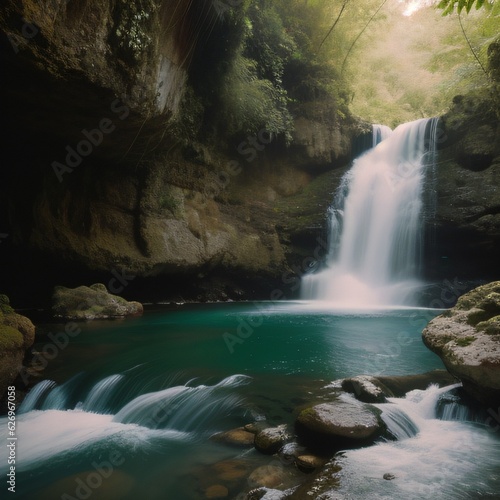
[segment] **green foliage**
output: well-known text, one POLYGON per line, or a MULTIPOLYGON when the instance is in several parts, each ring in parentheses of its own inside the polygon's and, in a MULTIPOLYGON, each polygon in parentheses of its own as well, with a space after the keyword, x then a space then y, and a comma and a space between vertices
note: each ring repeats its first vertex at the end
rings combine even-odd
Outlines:
POLYGON ((255 61, 239 55, 233 63, 231 70, 224 79, 221 89, 222 107, 220 112, 226 132, 231 136, 241 133, 249 133, 254 134, 263 128, 276 135, 283 134, 288 137, 292 126, 292 120, 287 107, 287 97, 285 91, 269 80, 259 78, 255 61))
POLYGON ((202 132, 219 134, 231 137, 254 134, 263 129, 289 142, 293 126, 291 104, 321 99, 337 103, 339 113, 347 114, 348 91, 340 76, 337 54, 345 44, 338 41, 343 37, 332 36, 320 51, 321 42, 339 9, 328 0, 255 0, 238 4, 236 9, 223 10, 210 38, 192 66, 196 68, 191 74, 192 86, 204 109, 202 132))
POLYGON ((190 85, 187 85, 179 106, 180 110, 176 118, 172 132, 177 139, 191 142, 196 139, 203 121, 204 111, 203 103, 201 98, 193 89, 190 85))
POLYGON ((456 7, 458 14, 460 14, 464 8, 468 14, 474 5, 476 9, 484 8, 483 7, 487 8, 492 6, 495 0, 441 0, 438 5, 438 8, 443 9, 443 15, 448 15, 452 13, 456 7))
POLYGON ((459 20, 457 15, 442 17, 440 12, 432 6, 423 7, 411 16, 402 16, 403 11, 406 7, 399 4, 398 0, 390 0, 360 40, 355 58, 351 57, 347 70, 352 82, 353 94, 351 110, 364 119, 393 126, 403 122, 427 116, 439 115, 447 111, 455 95, 463 94, 476 89, 488 89, 492 84, 469 48, 469 42, 483 67, 487 67, 487 57, 488 47, 498 33, 498 17, 500 13, 500 1, 486 9, 474 10, 459 20))
POLYGON ((423 1, 410 18, 402 14, 412 3, 398 0, 383 0, 365 0, 357 2, 349 0, 236 0, 227 4, 213 0, 217 18, 210 37, 201 44, 194 57, 190 78, 191 89, 186 94, 182 105, 177 132, 190 140, 199 134, 224 136, 229 139, 256 133, 262 129, 290 141, 293 122, 291 114, 297 104, 319 101, 334 103, 335 112, 341 117, 353 112, 366 120, 393 125, 425 116, 437 115, 446 111, 454 95, 490 85, 486 74, 480 67, 487 67, 487 48, 498 32, 499 2, 471 0, 445 0, 440 3, 441 9, 464 9, 471 13, 462 19, 463 31, 455 16, 441 17, 432 0, 423 1), (472 56, 469 43, 477 57, 472 56))

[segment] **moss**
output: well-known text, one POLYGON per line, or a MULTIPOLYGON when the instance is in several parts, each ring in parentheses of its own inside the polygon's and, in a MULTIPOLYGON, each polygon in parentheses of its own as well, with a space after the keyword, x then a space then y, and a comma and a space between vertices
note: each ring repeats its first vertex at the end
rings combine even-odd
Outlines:
POLYGON ((9 326, 4 325, 0 325, 0 352, 7 350, 13 350, 22 348, 24 343, 24 339, 21 333, 15 329, 9 326))
POLYGON ((466 347, 476 340, 475 337, 469 336, 455 340, 456 344, 461 347, 466 347))
POLYGON ((98 283, 91 285, 89 288, 95 291, 100 291, 106 293, 108 293, 107 287, 103 284, 101 283, 98 283))
POLYGON ((5 295, 4 294, 0 294, 0 312, 6 314, 14 312, 14 309, 10 306, 10 302, 9 298, 5 295))
POLYGON ((167 210, 174 214, 175 215, 179 207, 179 200, 177 199, 169 193, 165 193, 160 197, 159 201, 159 205, 161 209, 167 210))
POLYGON ((500 314, 491 318, 486 321, 483 321, 477 324, 476 327, 478 330, 483 331, 487 334, 492 335, 500 335, 500 314))
POLYGON ((472 326, 476 326, 478 323, 483 322, 489 319, 490 315, 485 311, 481 309, 473 309, 467 316, 467 323, 472 326))

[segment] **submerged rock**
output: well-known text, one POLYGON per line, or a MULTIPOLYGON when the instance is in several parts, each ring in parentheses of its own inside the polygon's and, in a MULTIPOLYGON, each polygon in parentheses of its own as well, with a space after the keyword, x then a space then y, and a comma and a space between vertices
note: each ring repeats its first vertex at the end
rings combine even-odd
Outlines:
POLYGON ((130 498, 131 492, 135 485, 135 479, 130 475, 115 467, 108 476, 105 470, 104 474, 97 469, 93 469, 77 473, 59 480, 37 494, 37 498, 41 500, 52 500, 56 498, 92 498, 92 500, 117 500, 125 498, 130 498))
POLYGON ((229 494, 229 492, 228 488, 222 485, 218 484, 210 486, 205 490, 205 498, 210 499, 214 499, 227 498, 229 494))
POLYGON ((73 320, 87 320, 117 318, 129 316, 140 316, 143 312, 143 306, 138 302, 130 302, 121 297, 109 293, 104 284, 94 284, 89 287, 85 286, 81 286, 73 289, 60 286, 55 288, 53 296, 53 301, 52 310, 55 317, 73 320))
POLYGON ((217 441, 224 442, 224 443, 237 446, 250 446, 254 444, 254 439, 255 437, 253 433, 247 431, 243 428, 238 428, 216 434, 211 438, 217 441))
POLYGON ((422 334, 425 345, 439 356, 450 373, 460 379, 466 392, 480 402, 488 406, 500 404, 500 280, 479 287, 467 293, 460 297, 455 307, 430 321, 422 334))
POLYGON ((254 488, 259 487, 276 488, 281 487, 286 484, 287 475, 283 468, 273 465, 265 465, 257 468, 249 475, 248 482, 249 486, 254 488))
POLYGON ((227 482, 234 482, 240 480, 246 476, 249 470, 249 465, 245 461, 237 459, 229 459, 217 463, 212 466, 213 471, 219 480, 227 482))
POLYGON ((377 437, 385 430, 385 426, 380 417, 380 410, 368 404, 362 404, 355 401, 338 400, 332 403, 323 403, 304 410, 299 415, 297 421, 297 430, 311 447, 340 447, 358 445, 373 441, 377 437))

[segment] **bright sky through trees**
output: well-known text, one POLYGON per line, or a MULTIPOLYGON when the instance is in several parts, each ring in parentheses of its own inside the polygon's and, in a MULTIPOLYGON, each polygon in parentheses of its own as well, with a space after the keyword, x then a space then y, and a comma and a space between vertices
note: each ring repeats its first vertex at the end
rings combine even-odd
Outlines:
POLYGON ((435 0, 399 0, 399 2, 406 5, 406 9, 403 11, 403 15, 408 16, 408 17, 420 9, 424 7, 430 6, 438 2, 435 0))

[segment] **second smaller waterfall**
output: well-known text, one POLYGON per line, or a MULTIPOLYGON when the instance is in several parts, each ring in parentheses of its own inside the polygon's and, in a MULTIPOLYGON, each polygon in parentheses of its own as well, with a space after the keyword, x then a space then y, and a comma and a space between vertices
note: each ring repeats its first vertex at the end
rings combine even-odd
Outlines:
POLYGON ((422 231, 421 216, 423 207, 422 194, 426 169, 432 161, 436 119, 423 119, 401 125, 389 136, 387 128, 374 127, 373 142, 375 147, 356 159, 351 169, 344 177, 330 211, 329 248, 325 269, 318 273, 305 276, 302 281, 302 298, 329 301, 340 307, 360 307, 410 305, 412 291, 417 287, 422 248, 422 231))

